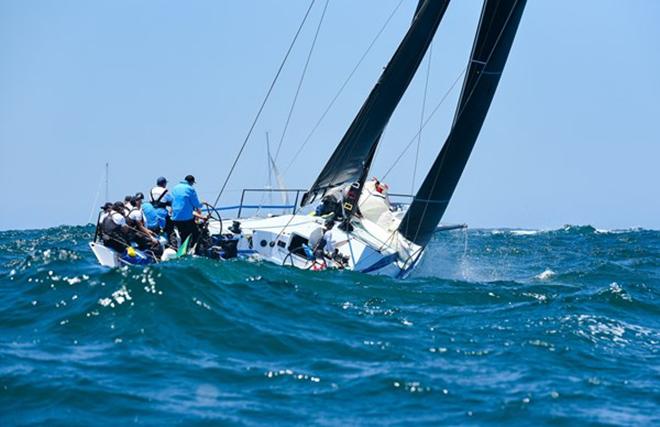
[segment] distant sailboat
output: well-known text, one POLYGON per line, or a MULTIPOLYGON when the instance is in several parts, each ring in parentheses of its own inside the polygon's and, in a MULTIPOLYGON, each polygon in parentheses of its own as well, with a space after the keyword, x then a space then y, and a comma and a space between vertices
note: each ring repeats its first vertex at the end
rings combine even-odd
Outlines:
POLYGON ((289 196, 285 186, 284 179, 278 168, 270 150, 270 145, 267 140, 267 151, 269 174, 269 188, 272 188, 272 178, 274 177, 277 185, 277 189, 280 195, 281 200, 282 204, 286 206, 289 205, 289 196))

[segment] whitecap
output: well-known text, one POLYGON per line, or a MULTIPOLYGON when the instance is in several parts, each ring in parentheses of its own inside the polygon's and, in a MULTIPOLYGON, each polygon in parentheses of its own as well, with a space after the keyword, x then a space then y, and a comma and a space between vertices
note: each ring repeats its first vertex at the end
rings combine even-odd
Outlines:
POLYGON ((511 229, 510 234, 518 236, 520 236, 535 235, 539 233, 541 231, 537 230, 512 230, 511 229))
POLYGON ((609 286, 609 291, 614 294, 619 296, 624 300, 628 301, 632 301, 632 299, 622 287, 616 282, 612 282, 609 286))
POLYGON ((309 374, 297 373, 290 369, 281 369, 277 371, 275 370, 270 370, 265 373, 266 378, 273 378, 281 376, 287 376, 297 380, 301 380, 310 381, 315 383, 319 383, 321 381, 320 377, 309 374))
POLYGON ((539 302, 547 302, 547 296, 542 294, 532 293, 528 293, 526 292, 522 295, 536 299, 539 302))
POLYGON ((557 274, 552 270, 550 269, 546 269, 541 273, 535 276, 536 279, 541 280, 547 280, 551 278, 557 274))
POLYGON ((633 228, 619 229, 602 229, 596 228, 595 231, 596 234, 617 234, 632 233, 644 231, 644 229, 640 227, 631 227, 633 228))
POLYGON ((132 298, 127 288, 123 284, 122 287, 114 292, 112 294, 110 298, 103 298, 99 299, 98 303, 105 307, 109 306, 114 309, 115 305, 115 301, 119 306, 120 305, 127 301, 131 301, 132 298))
POLYGON ((75 277, 71 278, 65 278, 64 280, 68 282, 70 286, 71 285, 72 285, 83 282, 82 281, 82 279, 78 277, 75 277))
MULTIPOLYGON (((610 342, 619 345, 625 345, 629 344, 629 338, 634 337, 646 336, 646 332, 645 328, 615 320, 597 317, 592 315, 583 314, 575 317, 578 328, 576 334, 585 338, 594 343, 603 342, 610 342)), ((572 316, 567 316, 563 321, 569 320, 572 316)))

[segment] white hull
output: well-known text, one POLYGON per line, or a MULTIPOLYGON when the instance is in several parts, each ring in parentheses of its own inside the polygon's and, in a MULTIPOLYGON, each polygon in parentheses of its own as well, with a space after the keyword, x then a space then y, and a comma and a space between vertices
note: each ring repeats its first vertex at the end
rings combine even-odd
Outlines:
MULTIPOLYGON (((240 257, 251 257, 279 265, 296 267, 302 269, 318 270, 328 268, 341 268, 366 273, 401 278, 407 276, 419 260, 421 253, 421 248, 405 240, 395 231, 388 231, 365 219, 353 221, 354 229, 348 233, 335 226, 332 232, 332 244, 347 261, 343 266, 327 258, 322 261, 314 260, 304 254, 303 244, 309 247, 322 235, 324 219, 319 217, 306 215, 282 215, 265 218, 243 218, 239 220, 241 229, 239 236, 238 250, 240 257)), ((220 222, 211 222, 209 230, 212 234, 220 232, 220 222)), ((222 223, 222 232, 226 234, 233 220, 225 219, 222 223)))
POLYGON ((100 243, 90 242, 89 245, 92 251, 101 265, 107 267, 113 268, 122 266, 122 264, 116 251, 109 248, 100 243))
MULTIPOLYGON (((374 182, 368 180, 360 200, 360 216, 354 216, 351 221, 350 231, 344 231, 338 222, 326 233, 326 217, 290 214, 209 221, 207 231, 212 236, 221 237, 223 241, 235 241, 232 256, 261 260, 282 266, 291 266, 306 270, 342 269, 365 273, 404 279, 418 263, 423 253, 423 248, 407 240, 397 231, 401 220, 399 213, 391 208, 386 190, 377 191, 374 182), (232 227, 235 222, 241 223, 239 229, 232 227), (326 241, 326 245, 318 245, 321 239, 326 241), (322 246, 323 250, 314 251, 322 246)), ((113 251, 98 243, 90 243, 91 248, 102 266, 115 267, 122 265, 124 261, 113 251)))

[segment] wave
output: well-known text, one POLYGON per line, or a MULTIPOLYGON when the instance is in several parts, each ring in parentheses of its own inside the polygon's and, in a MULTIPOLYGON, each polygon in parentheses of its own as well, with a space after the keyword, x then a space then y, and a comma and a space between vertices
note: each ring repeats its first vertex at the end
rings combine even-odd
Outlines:
POLYGON ((109 270, 98 266, 86 243, 94 230, 90 227, 63 227, 44 231, 0 232, 0 360, 0 378, 11 394, 0 394, 2 414, 16 414, 10 423, 133 423, 135 414, 155 422, 209 423, 326 422, 360 423, 365 418, 344 416, 348 412, 370 417, 392 423, 425 422, 432 424, 486 423, 518 420, 532 407, 543 420, 556 420, 557 411, 575 412, 578 421, 616 423, 607 413, 612 401, 644 423, 654 419, 658 385, 652 381, 660 336, 657 316, 660 311, 660 233, 650 230, 599 234, 594 227, 572 227, 526 234, 483 230, 437 233, 418 270, 408 281, 337 271, 312 272, 241 260, 219 262, 194 257, 156 265, 109 270))
POLYGON ((510 228, 482 229, 475 229, 486 231, 494 235, 504 234, 508 234, 516 236, 532 236, 546 234, 568 233, 585 234, 622 234, 643 233, 648 232, 657 234, 658 230, 648 229, 640 227, 634 227, 619 229, 611 229, 597 228, 591 225, 574 225, 568 224, 555 229, 520 229, 510 228))
POLYGON ((540 273, 534 277, 540 280, 547 280, 551 278, 557 274, 552 270, 551 269, 547 269, 540 273))

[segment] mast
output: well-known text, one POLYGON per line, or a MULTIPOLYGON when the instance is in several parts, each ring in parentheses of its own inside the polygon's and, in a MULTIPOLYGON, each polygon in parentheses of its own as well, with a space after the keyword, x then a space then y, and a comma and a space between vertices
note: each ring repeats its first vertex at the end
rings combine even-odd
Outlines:
POLYGON ((517 30, 525 6, 526 0, 485 0, 467 71, 451 131, 442 149, 431 168, 399 226, 399 232, 407 239, 421 246, 425 246, 430 240, 445 211, 470 155, 482 126, 496 90, 517 30))
POLYGON ((105 164, 105 198, 106 202, 109 201, 109 164, 107 161, 105 164))
POLYGON ((358 187, 368 173, 378 143, 385 127, 416 72, 426 52, 449 3, 449 0, 421 0, 412 23, 407 33, 339 144, 310 189, 303 197, 300 206, 304 206, 324 196, 328 191, 357 182, 358 187))

